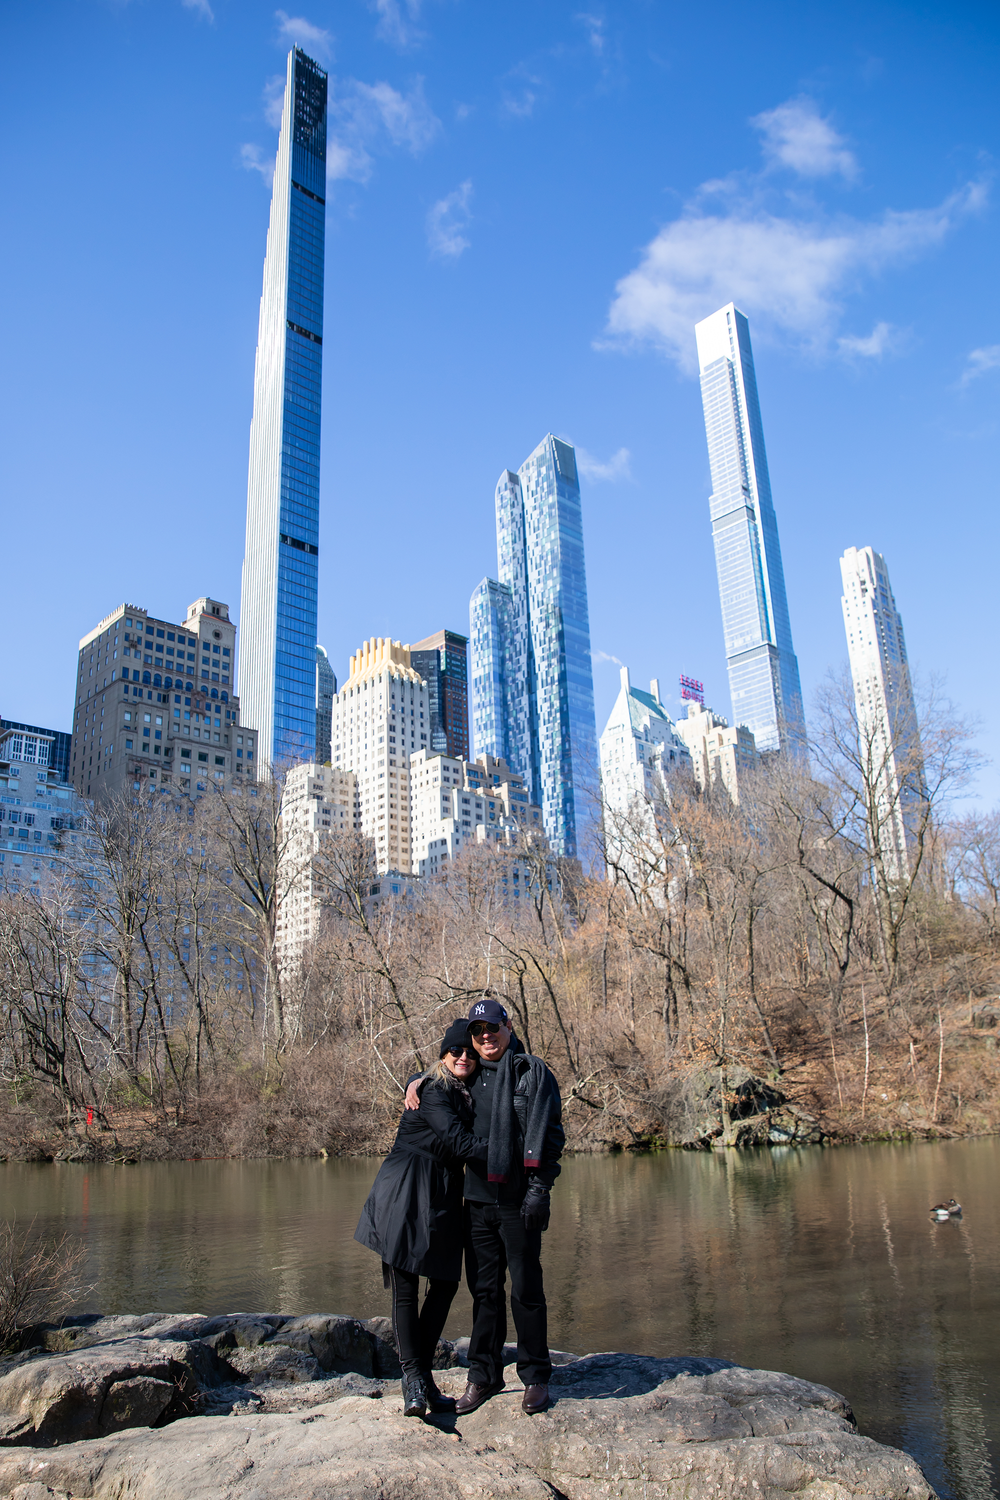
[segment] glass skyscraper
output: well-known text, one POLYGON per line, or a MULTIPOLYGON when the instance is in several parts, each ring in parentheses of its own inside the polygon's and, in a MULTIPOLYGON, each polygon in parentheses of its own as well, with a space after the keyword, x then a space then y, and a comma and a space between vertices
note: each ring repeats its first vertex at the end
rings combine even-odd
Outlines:
POLYGON ((409 646, 410 664, 427 683, 429 712, 429 749, 463 761, 469 759, 467 668, 467 637, 442 628, 436 634, 409 646))
POLYGON ((749 332, 748 320, 732 303, 695 325, 713 492, 710 503, 734 724, 747 726, 753 732, 758 750, 794 749, 800 742, 804 727, 798 667, 793 648, 776 519, 772 501, 749 332))
POLYGON ((250 438, 246 543, 240 609, 239 685, 245 719, 259 728, 259 759, 266 764, 311 759, 315 750, 319 489, 327 116, 327 75, 297 47, 289 55, 263 277, 250 438))
POLYGON ((496 506, 499 580, 485 578, 471 597, 473 754, 502 758, 525 779, 533 802, 542 806, 545 829, 555 854, 577 856, 585 827, 595 817, 598 766, 580 490, 573 447, 549 434, 516 473, 505 470, 496 487, 496 506))

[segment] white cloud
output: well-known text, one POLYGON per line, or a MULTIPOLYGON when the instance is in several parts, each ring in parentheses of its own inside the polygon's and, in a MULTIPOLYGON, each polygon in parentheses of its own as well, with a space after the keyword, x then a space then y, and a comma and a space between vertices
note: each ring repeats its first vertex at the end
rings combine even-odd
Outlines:
POLYGON ((186 8, 196 11, 200 17, 210 22, 214 22, 214 13, 208 0, 181 0, 182 5, 186 8))
POLYGON ((732 299, 770 333, 779 332, 816 349, 828 347, 841 311, 839 299, 865 275, 874 275, 888 265, 907 260, 940 243, 965 215, 983 205, 987 189, 973 182, 933 209, 887 212, 871 223, 844 217, 829 222, 820 217, 781 218, 751 202, 734 201, 729 212, 708 214, 696 202, 678 219, 666 225, 643 251, 640 264, 617 283, 602 343, 620 346, 653 344, 688 370, 694 369, 694 324, 732 299))
POLYGON ((286 79, 284 74, 279 74, 269 79, 265 85, 264 92, 264 115, 269 125, 276 129, 280 128, 286 79))
POLYGON ((612 654, 599 650, 591 652, 592 663, 596 666, 607 663, 617 665, 620 669, 624 664, 617 657, 612 654))
POLYGON ((623 446, 606 461, 602 462, 584 449, 576 447, 576 454, 578 469, 581 476, 593 482, 631 480, 630 461, 630 451, 623 446))
POLYGON ((423 95, 423 79, 418 77, 408 95, 403 95, 385 82, 369 85, 361 83, 354 83, 355 99, 353 114, 356 119, 366 118, 368 123, 381 124, 394 144, 417 154, 428 146, 440 129, 440 122, 429 108, 423 95))
POLYGON ((980 376, 1000 367, 1000 344, 975 349, 968 354, 967 365, 960 382, 963 387, 980 376))
POLYGON ((416 26, 421 7, 421 0, 405 0, 405 4, 398 0, 370 0, 370 8, 377 12, 380 18, 375 32, 378 37, 401 50, 405 50, 419 44, 423 39, 423 34, 416 26))
POLYGON ((472 194, 471 180, 466 180, 454 191, 434 204, 427 216, 426 226, 428 243, 432 254, 443 259, 457 259, 471 244, 465 233, 471 220, 470 206, 472 194))
POLYGON ((245 169, 257 172, 261 175, 268 188, 272 187, 275 165, 275 160, 273 156, 263 156, 259 147, 254 144, 243 144, 241 148, 241 162, 245 169))
POLYGON ((529 69, 525 63, 519 63, 507 73, 507 83, 502 92, 502 108, 505 113, 516 119, 528 118, 532 115, 543 80, 529 69))
POLYGON ((838 338, 837 343, 839 349, 845 356, 878 359, 898 346, 900 332, 887 322, 881 321, 874 326, 871 334, 867 336, 846 335, 838 338))
POLYGON ((785 166, 805 177, 820 177, 838 174, 851 181, 857 174, 857 162, 842 138, 820 114, 814 101, 802 96, 752 118, 751 124, 763 133, 765 154, 773 164, 785 166))
POLYGON ((603 18, 587 13, 581 13, 576 15, 574 19, 582 25, 586 31, 589 43, 595 55, 599 57, 603 55, 606 42, 603 18))
POLYGON ((333 39, 330 32, 313 24, 303 17, 291 17, 283 10, 277 10, 275 15, 279 25, 279 35, 283 43, 299 46, 319 61, 326 61, 331 55, 333 39))
POLYGON ((440 122, 424 99, 422 78, 418 78, 405 96, 385 82, 370 85, 352 79, 336 85, 331 92, 330 114, 332 126, 327 152, 327 174, 329 179, 351 179, 365 182, 370 175, 373 151, 387 143, 418 156, 433 140, 440 130, 440 122))

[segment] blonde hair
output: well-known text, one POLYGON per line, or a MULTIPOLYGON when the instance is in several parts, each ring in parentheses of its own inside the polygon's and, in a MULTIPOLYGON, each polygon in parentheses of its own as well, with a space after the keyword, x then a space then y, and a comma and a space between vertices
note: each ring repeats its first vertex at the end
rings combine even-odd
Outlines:
POLYGON ((446 1066, 445 1058, 443 1057, 429 1070, 430 1076, 438 1080, 451 1081, 465 1081, 463 1080, 458 1080, 456 1075, 446 1066))

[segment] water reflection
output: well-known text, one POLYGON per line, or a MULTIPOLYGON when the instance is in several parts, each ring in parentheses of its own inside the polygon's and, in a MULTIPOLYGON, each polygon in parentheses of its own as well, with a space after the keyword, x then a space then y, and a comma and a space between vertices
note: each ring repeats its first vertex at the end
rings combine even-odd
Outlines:
MULTIPOLYGON (((1000 1434, 1000 1341, 996 1339, 1000 1244, 994 1195, 1000 1144, 989 1140, 846 1150, 570 1159, 557 1186, 545 1253, 552 1344, 574 1350, 626 1349, 661 1354, 715 1354, 821 1381, 848 1395, 864 1431, 911 1451, 945 1500, 982 1500, 999 1495, 995 1450, 1000 1434), (965 1218, 938 1224, 928 1220, 927 1205, 954 1194, 965 1206, 965 1218)), ((93 1307, 108 1310, 342 1311, 368 1316, 387 1311, 377 1260, 351 1238, 376 1165, 367 1161, 174 1163, 137 1167, 1 1166, 4 1212, 84 1234, 90 1250, 93 1307)), ((452 1334, 469 1331, 471 1306, 463 1289, 448 1328, 452 1334)))

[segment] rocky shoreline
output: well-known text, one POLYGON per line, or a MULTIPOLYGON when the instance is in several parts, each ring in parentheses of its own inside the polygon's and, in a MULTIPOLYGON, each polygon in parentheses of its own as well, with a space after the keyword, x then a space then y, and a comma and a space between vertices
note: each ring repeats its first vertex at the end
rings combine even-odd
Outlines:
MULTIPOLYGON (((780 1373, 747 1369, 721 1359, 662 1359, 619 1353, 555 1356, 551 1409, 532 1418, 522 1413, 516 1369, 508 1364, 505 1391, 466 1418, 403 1419, 396 1354, 388 1321, 336 1315, 148 1315, 75 1318, 61 1327, 36 1330, 36 1346, 0 1365, 0 1500, 356 1500, 598 1500, 696 1500, 735 1495, 761 1500, 935 1500, 933 1491, 910 1456, 860 1435, 847 1402, 832 1390, 780 1373)), ((440 1342, 436 1362, 441 1389, 457 1395, 465 1384, 463 1343, 440 1342)))

